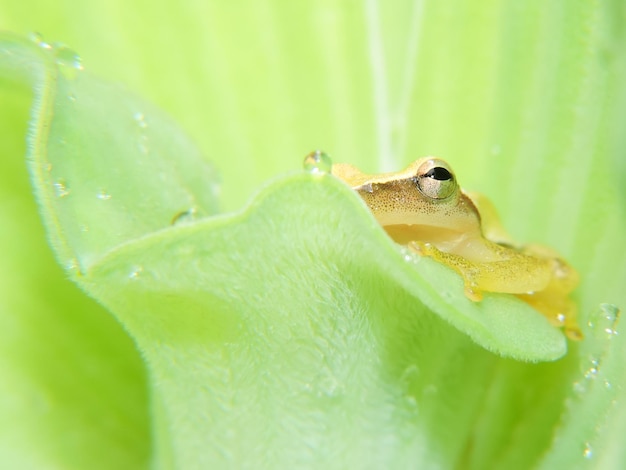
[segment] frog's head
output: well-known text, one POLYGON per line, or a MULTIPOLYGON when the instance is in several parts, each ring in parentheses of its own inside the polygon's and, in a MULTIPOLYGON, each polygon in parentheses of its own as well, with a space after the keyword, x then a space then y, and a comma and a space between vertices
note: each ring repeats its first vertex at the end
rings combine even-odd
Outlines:
POLYGON ((392 226, 411 226, 415 229, 431 232, 442 231, 441 235, 460 233, 480 232, 480 218, 474 204, 461 190, 450 165, 443 160, 431 156, 416 161, 400 172, 371 175, 364 174, 351 165, 335 165, 332 173, 345 181, 358 192, 381 224, 388 229, 392 226))

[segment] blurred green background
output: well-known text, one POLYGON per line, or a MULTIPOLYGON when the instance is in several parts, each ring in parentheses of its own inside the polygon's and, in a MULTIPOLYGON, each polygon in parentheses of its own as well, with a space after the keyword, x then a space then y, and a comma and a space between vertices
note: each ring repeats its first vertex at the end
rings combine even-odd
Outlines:
MULTIPOLYGON (((626 121, 624 7, 620 1, 494 1, 418 2, 334 1, 136 2, 57 1, 52 5, 4 1, 0 3, 0 28, 22 34, 37 31, 48 41, 66 43, 81 54, 85 68, 94 74, 121 83, 167 111, 195 141, 222 174, 221 207, 226 213, 240 208, 266 180, 300 168, 302 157, 313 148, 324 148, 337 161, 351 162, 371 172, 398 169, 420 156, 435 154, 451 162, 463 187, 488 194, 501 212, 504 224, 517 239, 554 245, 581 273, 582 283, 577 295, 583 320, 601 301, 626 306, 623 288, 626 283, 626 159, 621 129, 626 121)), ((146 464, 151 453, 147 379, 142 360, 129 337, 111 316, 66 279, 48 247, 31 192, 23 158, 31 93, 18 79, 0 78, 0 174, 4 175, 0 191, 0 415, 0 457, 22 468, 62 467, 81 468, 99 461, 130 468, 146 464)), ((611 428, 616 436, 626 427, 624 406, 611 428)), ((612 448, 613 464, 624 452, 612 448)))

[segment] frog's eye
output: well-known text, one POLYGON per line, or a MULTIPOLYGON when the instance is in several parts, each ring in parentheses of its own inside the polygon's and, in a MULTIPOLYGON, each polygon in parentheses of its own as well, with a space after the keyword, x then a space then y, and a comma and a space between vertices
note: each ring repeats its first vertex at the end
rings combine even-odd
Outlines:
POLYGON ((433 199, 445 199, 453 195, 457 188, 457 183, 450 167, 445 161, 437 159, 429 159, 420 165, 415 178, 418 189, 426 196, 433 199))

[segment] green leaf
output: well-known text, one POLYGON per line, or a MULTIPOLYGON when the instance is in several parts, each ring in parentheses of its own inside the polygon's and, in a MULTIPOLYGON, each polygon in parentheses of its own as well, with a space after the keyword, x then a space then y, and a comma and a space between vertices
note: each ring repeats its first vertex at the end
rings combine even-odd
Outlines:
MULTIPOLYGON (((0 376, 0 460, 5 468, 139 468, 150 457, 150 435, 145 367, 131 339, 114 318, 67 279, 54 257, 46 238, 27 174, 24 160, 26 127, 32 93, 3 75, 0 79, 0 126, 2 130, 0 168, 2 183, 0 187, 0 376)), ((17 54, 12 57, 12 64, 39 64, 17 54)), ((2 54, 0 69, 7 65, 2 54)))
POLYGON ((101 261, 86 277, 87 288, 118 314, 132 332, 151 366, 159 397, 163 400, 164 442, 171 443, 178 466, 235 462, 239 465, 287 466, 303 461, 320 465, 362 466, 375 461, 377 466, 401 465, 417 459, 448 466, 457 459, 483 397, 480 391, 498 360, 432 313, 442 314, 499 352, 540 360, 562 354, 562 336, 538 314, 534 315, 504 296, 476 305, 463 298, 460 278, 428 259, 408 264, 347 189, 335 181, 299 176, 272 183, 245 214, 172 229, 124 246, 101 261), (369 424, 357 434, 348 431, 362 421, 369 424), (302 450, 297 443, 310 441, 318 443, 302 450), (427 441, 439 448, 425 452, 427 441), (385 440, 385 448, 373 445, 385 440), (180 409, 181 398, 188 405, 180 409))
POLYGON ((4 42, 3 55, 6 61, 14 56, 20 57, 22 63, 8 65, 37 72, 35 107, 36 114, 30 144, 30 168, 52 241, 62 262, 67 266, 80 269, 119 244, 178 222, 216 212, 216 174, 199 156, 199 152, 177 128, 151 106, 115 86, 104 83, 82 72, 79 56, 65 46, 51 46, 46 43, 31 44, 9 39, 4 42), (50 47, 50 54, 44 53, 50 47))
MULTIPOLYGON (((457 277, 429 260, 411 261, 389 241, 356 197, 332 179, 295 175, 274 181, 242 212, 170 227, 170 223, 191 206, 190 194, 214 207, 212 191, 201 184, 167 184, 165 194, 152 199, 156 186, 152 168, 137 172, 136 135, 128 131, 137 101, 80 73, 72 80, 59 76, 57 99, 81 89, 78 114, 60 98, 48 104, 64 125, 55 129, 74 146, 69 160, 58 159, 69 193, 55 200, 50 188, 60 181, 43 174, 45 137, 35 147, 45 216, 62 261, 81 267, 76 279, 115 313, 135 339, 150 368, 155 420, 155 462, 182 466, 223 463, 259 465, 380 466, 471 467, 590 466, 622 456, 613 435, 624 415, 610 404, 622 400, 624 341, 620 335, 593 339, 609 326, 585 327, 588 339, 560 361, 533 365, 495 356, 481 346, 503 355, 530 360, 554 359, 563 353, 563 338, 538 315, 506 296, 490 296, 480 305, 464 300, 457 277), (105 151, 109 142, 121 142, 123 177, 75 157, 84 144, 95 154, 105 151), (153 201, 143 213, 137 199, 153 201), (98 229, 86 236, 80 225, 98 229), (107 141, 99 140, 102 128, 109 132, 107 141)), ((501 209, 505 224, 522 240, 536 239, 557 246, 582 273, 579 301, 583 326, 601 301, 623 305, 623 264, 624 205, 617 188, 623 173, 610 171, 619 151, 608 123, 625 121, 619 103, 623 56, 619 32, 611 20, 619 16, 613 5, 529 2, 522 4, 375 3, 338 7, 322 1, 286 7, 259 2, 243 13, 235 6, 212 4, 191 12, 184 5, 166 15, 172 25, 194 17, 206 19, 167 36, 179 66, 161 81, 161 53, 146 70, 145 90, 176 113, 225 173, 225 208, 234 209, 266 177, 293 166, 302 154, 321 141, 338 159, 392 170, 418 156, 434 153, 451 161, 466 188, 486 191, 501 209), (293 14, 304 20, 294 27, 293 14)), ((192 150, 185 175, 205 167, 210 187, 212 172, 192 150)), ((159 159, 167 170, 180 156, 174 145, 159 159)), ((122 47, 106 51, 107 57, 131 57, 122 47)), ((181 136, 171 126, 151 139, 181 136)), ((89 41, 72 41, 88 50, 89 41)))

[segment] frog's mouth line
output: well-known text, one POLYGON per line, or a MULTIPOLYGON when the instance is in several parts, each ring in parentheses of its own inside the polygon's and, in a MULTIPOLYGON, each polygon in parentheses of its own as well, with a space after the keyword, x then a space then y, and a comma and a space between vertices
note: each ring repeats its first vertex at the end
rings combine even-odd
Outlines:
MULTIPOLYGON (((410 242, 419 241, 432 244, 442 251, 447 252, 456 252, 460 246, 467 244, 468 240, 467 234, 451 229, 436 226, 415 224, 400 224, 396 225, 387 225, 383 227, 389 236, 397 243, 407 246, 410 242)), ((476 257, 476 260, 485 260, 482 258, 476 257)), ((474 256, 468 256, 471 261, 474 256)))

